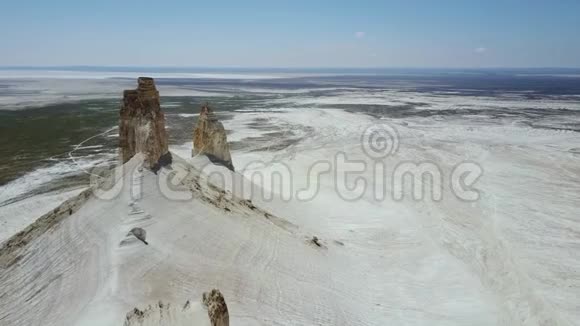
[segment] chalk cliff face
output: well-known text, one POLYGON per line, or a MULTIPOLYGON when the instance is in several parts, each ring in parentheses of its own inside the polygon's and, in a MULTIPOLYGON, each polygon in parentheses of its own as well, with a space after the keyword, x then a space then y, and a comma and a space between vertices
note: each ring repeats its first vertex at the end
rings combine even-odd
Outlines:
POLYGON ((195 128, 193 138, 194 147, 192 152, 193 156, 200 154, 206 155, 212 162, 223 165, 233 171, 234 169, 230 153, 225 130, 222 123, 217 120, 217 118, 208 105, 204 105, 201 110, 200 115, 195 128))
POLYGON ((124 90, 123 103, 120 112, 119 142, 123 163, 126 162, 137 153, 141 152, 145 153, 146 157, 145 164, 149 167, 154 166, 158 161, 160 157, 168 152, 168 139, 165 127, 165 118, 160 106, 159 93, 152 78, 144 77, 138 78, 138 88, 135 90, 124 90))

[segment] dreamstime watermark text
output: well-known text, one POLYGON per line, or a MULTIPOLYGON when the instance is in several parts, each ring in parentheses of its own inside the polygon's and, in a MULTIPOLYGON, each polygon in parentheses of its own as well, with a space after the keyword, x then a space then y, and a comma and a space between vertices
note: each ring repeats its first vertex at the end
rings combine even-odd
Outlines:
MULTIPOLYGON (((224 168, 217 168, 213 163, 194 168, 186 162, 174 161, 171 167, 162 169, 157 176, 157 188, 167 199, 177 201, 186 201, 194 198, 196 192, 201 192, 211 189, 226 189, 225 195, 241 198, 259 198, 264 201, 283 200, 311 201, 322 195, 328 196, 329 189, 343 201, 369 200, 382 201, 422 200, 441 201, 446 196, 454 196, 460 200, 470 202, 479 200, 480 194, 476 184, 485 171, 480 165, 472 161, 462 161, 451 165, 429 160, 417 160, 407 159, 400 153, 404 147, 397 129, 390 125, 382 123, 366 127, 360 137, 360 148, 352 151, 338 151, 331 157, 312 161, 306 166, 297 167, 282 161, 273 162, 253 161, 238 169, 237 175, 224 168)), ((131 185, 131 196, 137 196, 142 190, 143 173, 147 173, 141 165, 133 167, 133 171, 128 171, 130 165, 116 167, 107 178, 102 171, 92 171, 90 175, 97 197, 106 200, 112 199, 121 194, 125 185, 131 185)))

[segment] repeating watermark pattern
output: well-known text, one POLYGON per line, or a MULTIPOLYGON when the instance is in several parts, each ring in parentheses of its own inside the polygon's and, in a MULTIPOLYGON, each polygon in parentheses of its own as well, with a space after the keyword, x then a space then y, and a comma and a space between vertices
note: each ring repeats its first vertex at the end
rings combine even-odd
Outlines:
MULTIPOLYGON (((360 135, 360 151, 347 152, 339 151, 332 157, 322 160, 313 161, 306 169, 302 167, 299 171, 283 161, 275 162, 253 161, 238 170, 240 174, 234 174, 226 169, 216 168, 212 163, 195 170, 186 164, 174 162, 171 168, 162 170, 157 177, 157 187, 166 198, 176 201, 185 201, 193 199, 194 195, 187 183, 195 180, 199 191, 210 189, 210 185, 229 190, 227 194, 245 198, 259 198, 264 201, 283 200, 311 201, 321 194, 321 187, 332 187, 336 195, 344 201, 356 201, 362 199, 380 201, 424 200, 441 201, 445 195, 453 195, 459 200, 471 202, 479 199, 480 193, 476 186, 484 171, 480 165, 472 161, 463 161, 451 166, 441 166, 436 162, 427 160, 421 161, 406 160, 397 156, 401 150, 400 137, 396 128, 385 123, 368 126, 360 135)), ((139 196, 142 186, 138 179, 142 178, 143 166, 135 166, 133 171, 125 171, 129 168, 125 165, 114 169, 109 177, 104 177, 104 171, 91 171, 91 182, 95 187, 95 196, 105 200, 113 199, 123 191, 122 175, 131 178, 131 196, 139 196)))

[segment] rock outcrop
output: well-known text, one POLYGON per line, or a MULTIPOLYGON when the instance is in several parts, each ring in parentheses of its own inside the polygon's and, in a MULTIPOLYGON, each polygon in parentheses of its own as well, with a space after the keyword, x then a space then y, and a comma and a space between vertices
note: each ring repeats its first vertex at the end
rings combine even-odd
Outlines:
POLYGON ((213 289, 209 292, 205 292, 202 297, 204 306, 208 309, 208 314, 212 326, 229 326, 229 314, 228 309, 223 296, 220 291, 216 289, 213 289))
POLYGON ((194 131, 193 140, 194 147, 192 152, 192 156, 200 154, 204 154, 214 163, 223 165, 234 172, 234 167, 232 161, 227 140, 225 128, 224 128, 222 123, 217 120, 217 118, 208 105, 204 105, 202 108, 194 131))
POLYGON ((184 305, 176 305, 160 301, 154 305, 150 305, 144 309, 135 308, 128 312, 125 319, 124 326, 187 326, 198 325, 203 326, 207 325, 216 326, 229 326, 229 312, 223 296, 219 290, 214 289, 209 292, 203 293, 202 302, 191 302, 188 300, 184 305))
POLYGON ((141 241, 146 245, 148 245, 148 243, 146 240, 146 231, 142 228, 137 227, 132 229, 131 229, 127 235, 127 236, 132 235, 136 238, 141 241))
POLYGON ((165 118, 160 106, 159 93, 152 78, 144 77, 138 78, 138 88, 135 90, 124 90, 123 104, 120 111, 119 142, 123 163, 127 162, 132 157, 137 153, 142 152, 147 156, 145 162, 148 167, 153 167, 159 161, 160 157, 168 152, 168 139, 165 127, 165 118))
POLYGON ((172 164, 173 158, 171 152, 166 152, 168 153, 163 154, 159 159, 151 168, 152 171, 156 174, 163 167, 169 166, 172 164))

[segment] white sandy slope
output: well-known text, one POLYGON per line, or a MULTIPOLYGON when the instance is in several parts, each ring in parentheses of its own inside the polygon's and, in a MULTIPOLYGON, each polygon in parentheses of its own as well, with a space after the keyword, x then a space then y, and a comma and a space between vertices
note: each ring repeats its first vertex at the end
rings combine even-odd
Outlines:
MULTIPOLYGON (((203 196, 190 182, 184 181, 188 188, 194 189, 192 199, 181 202, 169 199, 159 191, 157 176, 146 170, 139 173, 138 166, 143 162, 140 154, 126 164, 124 173, 118 175, 121 193, 108 202, 92 197, 63 221, 15 251, 2 253, 0 280, 4 292, 0 301, 0 321, 7 325, 121 325, 126 312, 136 306, 145 307, 158 301, 182 303, 186 300, 200 298, 202 292, 214 287, 220 288, 225 295, 234 325, 284 325, 336 324, 368 325, 382 319, 372 295, 343 247, 331 243, 326 250, 308 243, 299 229, 274 216, 235 200, 219 199, 221 192, 205 185, 203 196), (135 225, 147 229, 149 247, 125 235, 135 225)), ((178 161, 172 171, 165 170, 160 174, 179 173, 192 168, 178 161)))
MULTIPOLYGON (((259 112, 238 116, 225 122, 226 128, 246 132, 243 126, 259 117, 302 137, 301 141, 282 151, 237 153, 233 158, 237 168, 249 179, 257 173, 267 179, 261 183, 269 187, 273 171, 282 171, 282 163, 290 168, 294 189, 306 186, 308 169, 316 162, 333 160, 337 152, 344 151, 350 160, 364 161, 370 166, 373 162, 363 151, 359 142, 361 134, 368 125, 385 122, 399 131, 399 151, 385 159, 389 172, 401 162, 434 163, 443 175, 442 201, 415 200, 409 195, 403 200, 393 200, 393 177, 378 178, 370 171, 356 175, 366 180, 371 187, 384 186, 387 195, 385 200, 375 200, 372 190, 356 201, 343 200, 336 191, 337 181, 330 172, 317 180, 321 190, 313 199, 299 204, 289 203, 283 214, 290 221, 317 234, 324 239, 338 239, 343 242, 353 270, 364 280, 349 283, 373 298, 379 318, 371 323, 411 325, 577 325, 580 318, 580 255, 576 254, 580 227, 577 210, 580 205, 580 159, 576 151, 580 138, 576 132, 536 129, 495 120, 482 122, 451 118, 440 121, 429 118, 380 120, 339 110, 307 108, 276 112, 259 112), (456 165, 465 161, 477 163, 485 172, 476 185, 481 197, 473 203, 460 200, 451 191, 449 174, 456 165)), ((259 204, 281 215, 278 203, 267 201, 259 204)), ((234 131, 232 138, 240 136, 234 131)))
POLYGON ((1 206, 0 223, 0 243, 6 240, 32 223, 39 217, 56 208, 69 198, 76 196, 85 189, 81 188, 77 189, 54 192, 28 198, 9 204, 1 206))

